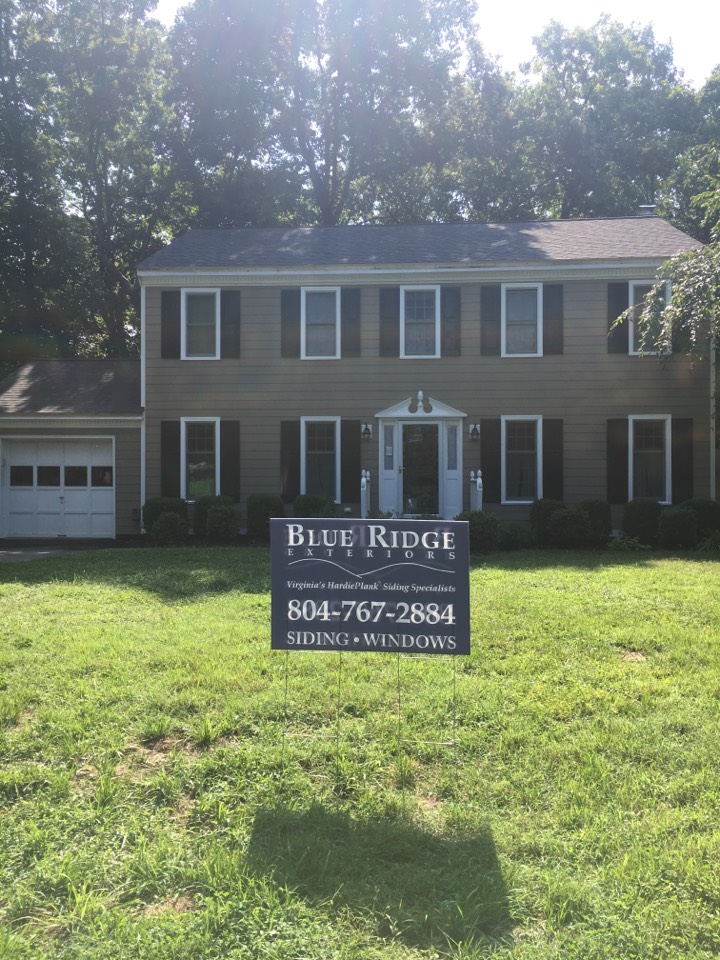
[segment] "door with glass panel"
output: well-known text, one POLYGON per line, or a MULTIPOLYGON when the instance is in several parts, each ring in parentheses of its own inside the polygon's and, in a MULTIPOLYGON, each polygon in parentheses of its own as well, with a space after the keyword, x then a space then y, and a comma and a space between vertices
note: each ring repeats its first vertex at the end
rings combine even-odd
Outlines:
POLYGON ((439 459, 440 447, 439 424, 419 422, 402 424, 401 462, 399 467, 402 509, 402 513, 407 515, 434 514, 440 513, 440 482, 439 459))

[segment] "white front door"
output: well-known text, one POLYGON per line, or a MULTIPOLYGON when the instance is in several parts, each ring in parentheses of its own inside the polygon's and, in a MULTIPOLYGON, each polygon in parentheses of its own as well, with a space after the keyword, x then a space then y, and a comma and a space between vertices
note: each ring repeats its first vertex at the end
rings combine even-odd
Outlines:
POLYGON ((62 440, 8 439, 2 441, 4 467, 2 482, 2 535, 9 537, 115 537, 115 495, 113 441, 109 439, 74 439, 62 440))

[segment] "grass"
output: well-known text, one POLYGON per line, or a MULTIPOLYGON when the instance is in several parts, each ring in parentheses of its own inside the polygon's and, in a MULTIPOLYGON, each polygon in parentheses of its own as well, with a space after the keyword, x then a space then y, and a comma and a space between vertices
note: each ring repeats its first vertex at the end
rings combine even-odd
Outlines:
POLYGON ((115 960, 380 960, 495 960, 715 958, 720 954, 720 565, 704 554, 685 557, 531 552, 478 559, 471 571, 472 657, 452 660, 378 654, 278 653, 269 650, 269 564, 266 550, 230 549, 100 551, 0 567, 0 960, 115 960))

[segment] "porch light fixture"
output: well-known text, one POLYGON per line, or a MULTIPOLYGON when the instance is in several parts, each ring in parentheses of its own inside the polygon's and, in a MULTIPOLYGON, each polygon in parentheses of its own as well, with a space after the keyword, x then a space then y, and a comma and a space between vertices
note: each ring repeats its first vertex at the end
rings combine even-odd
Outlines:
POLYGON ((361 435, 363 440, 367 441, 371 440, 372 436, 372 425, 368 423, 364 423, 362 426, 361 435))
POLYGON ((480 433, 479 424, 475 423, 469 425, 469 436, 470 440, 474 441, 478 441, 480 438, 480 433))

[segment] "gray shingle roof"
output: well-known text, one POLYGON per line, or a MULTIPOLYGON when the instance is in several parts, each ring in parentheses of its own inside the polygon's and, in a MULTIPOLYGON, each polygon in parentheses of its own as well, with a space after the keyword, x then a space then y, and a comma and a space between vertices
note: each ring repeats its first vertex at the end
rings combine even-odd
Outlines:
POLYGON ((0 382, 0 416, 25 416, 40 415, 106 417, 140 415, 140 362, 133 360, 42 360, 28 363, 0 382))
POLYGON ((273 228, 250 228, 231 230, 193 230, 181 236, 140 264, 139 270, 158 271, 168 269, 294 267, 390 264, 479 264, 550 261, 665 259, 681 252, 699 247, 699 243, 658 217, 641 217, 589 220, 569 220, 500 224, 440 224, 397 226, 365 226, 273 228))

